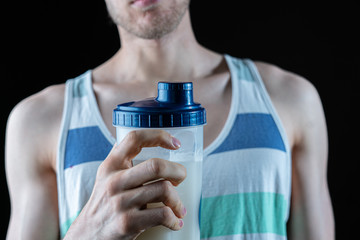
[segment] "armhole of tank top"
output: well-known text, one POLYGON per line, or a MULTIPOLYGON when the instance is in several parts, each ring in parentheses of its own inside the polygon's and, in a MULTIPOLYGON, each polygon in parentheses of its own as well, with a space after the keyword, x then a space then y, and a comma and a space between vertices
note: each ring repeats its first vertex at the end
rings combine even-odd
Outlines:
POLYGON ((238 82, 239 80, 236 74, 235 75, 236 71, 234 68, 232 61, 233 61, 232 57, 224 53, 224 57, 226 61, 226 63, 230 72, 231 84, 232 88, 231 92, 232 92, 230 108, 227 118, 223 127, 219 134, 212 143, 204 149, 204 157, 205 157, 211 154, 216 148, 220 146, 223 141, 225 140, 232 128, 234 124, 236 117, 238 109, 239 103, 239 84, 238 82))
MULTIPOLYGON (((263 98, 267 108, 273 117, 274 120, 277 126, 282 138, 285 145, 286 150, 286 154, 288 161, 287 171, 288 173, 288 183, 289 181, 288 192, 289 196, 287 196, 290 202, 291 196, 291 184, 292 178, 291 176, 292 166, 291 151, 290 146, 288 141, 288 137, 285 130, 284 126, 280 118, 267 90, 260 74, 255 64, 252 60, 246 58, 245 62, 249 68, 252 75, 254 79, 258 86, 258 88, 263 98)), ((288 208, 289 208, 290 208, 290 203, 289 201, 288 208)), ((291 209, 288 209, 288 213, 290 212, 289 210, 291 209)), ((289 213, 287 217, 288 220, 289 215, 289 213)))
POLYGON ((286 149, 287 153, 290 152, 289 144, 286 132, 283 124, 280 118, 274 105, 273 104, 271 99, 267 90, 260 74, 257 69, 256 65, 251 60, 247 59, 245 60, 244 60, 246 64, 249 68, 252 75, 256 83, 266 105, 266 107, 269 111, 273 117, 279 129, 281 136, 283 139, 286 149))
POLYGON ((59 218, 59 227, 61 227, 63 213, 62 212, 63 208, 62 205, 64 202, 64 188, 63 190, 64 184, 64 166, 65 148, 68 131, 71 118, 72 102, 73 80, 68 80, 65 84, 64 101, 62 117, 61 124, 59 132, 58 144, 57 148, 56 167, 57 183, 59 218))
POLYGON ((93 87, 92 78, 92 70, 90 70, 86 73, 87 75, 85 87, 88 92, 89 110, 92 111, 94 117, 96 121, 98 126, 102 133, 109 142, 110 144, 114 145, 116 142, 116 140, 112 135, 110 131, 106 125, 100 111, 93 87))

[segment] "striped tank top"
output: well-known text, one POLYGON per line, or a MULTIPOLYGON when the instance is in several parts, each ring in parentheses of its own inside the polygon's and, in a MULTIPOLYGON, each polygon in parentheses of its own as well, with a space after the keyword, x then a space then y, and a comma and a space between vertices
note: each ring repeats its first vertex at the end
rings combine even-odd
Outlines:
MULTIPOLYGON (((202 196, 200 218, 201 239, 222 240, 287 240, 286 225, 289 216, 291 187, 291 159, 289 146, 284 129, 256 68, 252 60, 240 59, 225 55, 226 61, 230 70, 232 85, 232 101, 229 115, 224 127, 219 135, 204 151, 202 196)), ((57 178, 60 232, 62 238, 87 202, 92 192, 98 167, 107 156, 116 140, 107 128, 101 116, 92 87, 91 69, 82 75, 66 82, 65 99, 57 158, 57 178)))

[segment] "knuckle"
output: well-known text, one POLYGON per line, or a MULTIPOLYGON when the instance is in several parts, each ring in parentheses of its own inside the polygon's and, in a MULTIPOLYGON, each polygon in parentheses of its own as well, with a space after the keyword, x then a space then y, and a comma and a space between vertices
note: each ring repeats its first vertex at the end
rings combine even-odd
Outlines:
POLYGON ((127 203, 127 199, 125 195, 123 194, 119 194, 116 196, 116 200, 114 202, 115 205, 114 208, 116 212, 123 211, 121 210, 126 209, 127 203))
POLYGON ((112 196, 116 194, 117 190, 117 182, 113 180, 115 179, 109 179, 106 183, 106 184, 105 188, 108 195, 109 196, 111 197, 112 196))
POLYGON ((153 158, 151 160, 150 158, 148 162, 149 166, 148 165, 149 169, 155 176, 160 176, 161 174, 164 170, 166 166, 162 160, 163 159, 153 158))
POLYGON ((113 196, 117 194, 121 188, 120 182, 121 183, 125 182, 124 181, 123 179, 124 179, 122 172, 121 174, 117 174, 110 177, 108 179, 105 184, 105 189, 109 196, 113 196))
POLYGON ((170 139, 171 138, 171 134, 169 132, 162 130, 160 131, 159 132, 159 138, 164 141, 166 141, 170 139))
POLYGON ((167 207, 163 207, 163 213, 162 211, 163 216, 163 220, 162 225, 167 227, 173 230, 176 230, 177 228, 177 221, 174 219, 177 219, 174 214, 170 207, 165 206, 167 207))
POLYGON ((172 210, 172 211, 174 215, 176 211, 177 214, 182 214, 181 210, 183 205, 180 198, 179 197, 178 193, 175 189, 171 182, 167 181, 163 181, 162 186, 162 194, 163 192, 162 200, 165 205, 170 207, 172 210))
POLYGON ((165 144, 165 143, 169 142, 169 139, 171 139, 171 136, 167 131, 163 130, 156 130, 152 132, 152 136, 153 136, 152 140, 152 144, 155 146, 160 146, 165 144))
POLYGON ((138 135, 137 131, 135 130, 130 132, 125 136, 124 140, 127 142, 135 143, 137 141, 138 135))
POLYGON ((111 171, 111 167, 112 167, 110 163, 113 162, 113 157, 110 155, 108 155, 105 161, 102 162, 99 167, 97 171, 96 177, 99 179, 101 179, 106 178, 106 177, 109 173, 111 171))
POLYGON ((178 166, 180 167, 180 172, 182 180, 184 180, 187 176, 187 170, 184 165, 179 164, 178 166))
POLYGON ((108 168, 104 162, 99 166, 99 167, 96 174, 96 179, 100 179, 104 178, 104 175, 105 177, 107 172, 108 172, 107 168, 108 168))
POLYGON ((170 181, 165 181, 167 180, 161 182, 162 186, 162 189, 165 194, 171 194, 173 191, 173 187, 170 181))
POLYGON ((120 231, 124 233, 129 233, 133 232, 133 227, 131 223, 132 222, 131 218, 131 214, 128 212, 121 214, 118 224, 120 231))
POLYGON ((171 208, 167 206, 166 206, 164 207, 163 208, 162 214, 163 222, 163 223, 167 224, 171 223, 174 216, 174 214, 171 208))
POLYGON ((171 201, 172 197, 174 193, 174 189, 172 185, 169 181, 162 181, 161 185, 161 189, 164 195, 164 200, 163 200, 165 203, 169 203, 167 202, 171 201))
POLYGON ((129 148, 129 153, 132 154, 136 154, 140 153, 141 149, 141 145, 140 136, 138 132, 139 131, 134 130, 134 131, 129 132, 125 137, 122 143, 120 144, 124 144, 131 147, 131 151, 129 148))

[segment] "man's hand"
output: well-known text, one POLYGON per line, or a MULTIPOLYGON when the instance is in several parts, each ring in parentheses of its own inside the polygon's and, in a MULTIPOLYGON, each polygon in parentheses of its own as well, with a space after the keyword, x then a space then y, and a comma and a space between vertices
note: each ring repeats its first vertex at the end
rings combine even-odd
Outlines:
POLYGON ((158 225, 162 225, 173 230, 179 230, 183 225, 182 219, 186 211, 174 187, 181 183, 186 178, 186 169, 182 165, 162 159, 155 158, 147 160, 137 166, 132 166, 132 159, 140 152, 143 147, 155 147, 159 146, 164 148, 173 150, 177 149, 180 145, 179 141, 166 132, 161 130, 144 130, 130 132, 119 145, 115 146, 103 163, 99 167, 92 195, 77 219, 73 223, 64 239, 78 239, 82 238, 91 239, 133 239, 146 229, 158 225), (164 207, 154 208, 146 208, 146 203, 160 202, 164 203, 164 207))

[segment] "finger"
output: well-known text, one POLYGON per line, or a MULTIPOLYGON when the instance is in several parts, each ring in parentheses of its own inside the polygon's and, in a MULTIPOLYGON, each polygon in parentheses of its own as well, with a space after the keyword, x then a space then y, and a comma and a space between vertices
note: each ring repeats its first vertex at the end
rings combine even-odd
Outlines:
MULTIPOLYGON (((97 179, 103 177, 103 176, 107 176, 108 172, 111 170, 111 166, 109 166, 108 161, 106 159, 111 158, 117 146, 117 144, 115 143, 112 148, 110 152, 107 157, 100 165, 97 172, 97 179)), ((126 164, 128 164, 127 168, 131 168, 133 164, 132 165, 132 161, 131 161, 126 164)))
POLYGON ((155 129, 151 129, 147 130, 136 130, 129 133, 126 136, 111 152, 105 160, 103 166, 110 170, 119 170, 126 169, 132 166, 131 160, 140 152, 143 147, 162 147, 168 149, 174 150, 180 148, 180 141, 174 137, 169 133, 163 130, 155 129))
POLYGON ((141 231, 155 226, 162 225, 172 230, 180 230, 183 226, 183 221, 177 217, 175 215, 171 208, 167 206, 162 207, 147 209, 136 211, 134 211, 132 216, 131 216, 133 219, 132 224, 134 224, 131 228, 138 230, 136 231, 141 231))
POLYGON ((149 203, 157 203, 161 202, 165 205, 171 208, 175 215, 180 218, 184 217, 186 213, 186 210, 178 195, 178 194, 173 185, 168 181, 160 181, 127 191, 122 194, 123 195, 122 199, 127 199, 121 202, 121 208, 127 209, 136 207, 136 208, 140 209, 144 206, 149 203))
POLYGON ((123 172, 122 181, 121 185, 118 186, 122 188, 121 190, 130 189, 138 187, 146 183, 157 180, 162 179, 168 180, 175 186, 179 185, 186 177, 186 168, 182 165, 178 163, 169 161, 163 159, 157 158, 152 158, 141 163, 129 169, 125 172, 123 172))

